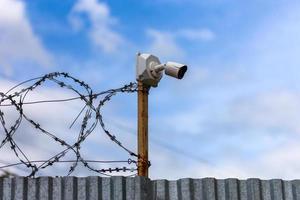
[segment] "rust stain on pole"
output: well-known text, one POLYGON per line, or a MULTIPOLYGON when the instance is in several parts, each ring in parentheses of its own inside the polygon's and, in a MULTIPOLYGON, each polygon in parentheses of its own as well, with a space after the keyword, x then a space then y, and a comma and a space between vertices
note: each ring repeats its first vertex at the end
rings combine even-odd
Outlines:
POLYGON ((143 83, 139 81, 138 84, 138 153, 139 157, 138 162, 138 176, 141 176, 148 177, 148 125, 148 102, 149 86, 144 85, 143 83))

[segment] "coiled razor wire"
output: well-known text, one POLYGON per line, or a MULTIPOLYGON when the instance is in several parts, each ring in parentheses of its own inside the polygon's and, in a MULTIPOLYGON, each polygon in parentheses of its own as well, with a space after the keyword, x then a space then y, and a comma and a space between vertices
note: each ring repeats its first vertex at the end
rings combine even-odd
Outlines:
POLYGON ((111 176, 107 173, 118 172, 125 172, 130 171, 132 172, 137 170, 137 160, 147 162, 150 167, 150 162, 141 160, 141 158, 135 153, 124 146, 105 126, 101 113, 101 109, 112 97, 118 93, 133 93, 138 91, 137 83, 130 83, 120 88, 106 90, 98 93, 94 93, 90 86, 84 82, 71 76, 67 73, 61 72, 53 72, 40 77, 31 79, 23 82, 9 89, 6 93, 0 92, 0 121, 3 127, 5 137, 0 144, 0 149, 5 145, 9 145, 12 150, 20 162, 0 167, 1 169, 18 165, 23 165, 32 170, 28 177, 34 177, 39 170, 44 169, 53 165, 56 163, 67 162, 73 162, 68 172, 68 176, 74 171, 80 162, 83 166, 94 172, 104 175, 111 176), (78 135, 78 138, 74 144, 70 144, 57 136, 53 133, 45 129, 37 122, 26 115, 23 105, 30 104, 72 101, 74 100, 80 100, 84 102, 84 106, 71 125, 71 127, 83 112, 84 115, 78 135), (46 160, 34 161, 30 160, 14 139, 14 135, 24 120, 28 122, 36 129, 61 145, 65 149, 46 160), (99 124, 106 135, 117 145, 129 154, 130 158, 124 161, 95 161, 85 160, 82 156, 80 152, 81 145, 85 140, 95 129, 99 124), (68 89, 78 95, 76 97, 63 99, 25 102, 26 97, 30 94, 30 92, 42 86, 46 81, 50 81, 58 85, 59 87, 68 89), (7 127, 6 122, 5 115, 1 107, 5 106, 13 106, 18 113, 18 117, 11 127, 7 127), (88 164, 92 162, 107 163, 125 162, 128 164, 134 164, 135 168, 122 167, 97 169, 88 164), (76 160, 62 160, 68 152, 73 152, 76 156, 76 160), (96 99, 102 96, 98 104, 94 105, 96 99), (85 93, 81 92, 79 89, 75 89, 75 86, 84 89, 85 93), (23 85, 31 82, 35 82, 27 87, 23 85), (22 86, 24 87, 16 92, 11 92, 22 86), (67 81, 71 82, 75 85, 67 83, 67 81), (66 80, 65 82, 60 79, 66 80))

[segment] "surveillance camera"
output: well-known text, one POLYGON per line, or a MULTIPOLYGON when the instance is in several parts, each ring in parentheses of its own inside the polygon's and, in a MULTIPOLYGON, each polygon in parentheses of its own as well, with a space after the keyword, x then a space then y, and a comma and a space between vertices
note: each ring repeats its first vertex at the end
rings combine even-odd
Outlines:
POLYGON ((136 76, 137 80, 142 82, 146 85, 154 87, 158 87, 157 86, 159 82, 162 77, 162 71, 165 70, 165 74, 174 77, 178 79, 182 79, 187 70, 187 66, 186 65, 174 62, 168 62, 164 64, 161 64, 159 60, 156 56, 149 54, 142 53, 138 53, 137 56, 137 63, 136 67, 137 69, 136 73, 137 72, 136 76))
POLYGON ((182 79, 184 76, 187 70, 187 66, 186 65, 174 62, 167 62, 165 66, 165 74, 176 78, 178 79, 182 79))

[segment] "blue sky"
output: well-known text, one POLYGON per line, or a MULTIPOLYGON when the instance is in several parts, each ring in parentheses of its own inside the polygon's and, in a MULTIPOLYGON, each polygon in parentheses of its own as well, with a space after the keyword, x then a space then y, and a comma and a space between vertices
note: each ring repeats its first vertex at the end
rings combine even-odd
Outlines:
MULTIPOLYGON (((114 1, 90 0, 46 0, 40 1, 0 0, 0 66, 1 90, 5 90, 15 83, 53 71, 65 71, 87 82, 97 91, 118 87, 135 80, 135 56, 137 52, 147 52, 159 56, 162 62, 171 60, 189 64, 189 70, 183 80, 179 81, 166 76, 162 79, 158 88, 151 89, 149 99, 150 158, 152 162, 150 177, 155 179, 162 178, 174 179, 186 177, 232 177, 245 178, 250 177, 296 179, 300 176, 299 150, 300 118, 300 55, 300 1, 268 0, 264 1, 208 0, 201 1, 187 0, 163 0, 141 1, 134 0, 114 1)), ((104 110, 107 125, 119 137, 133 149, 135 149, 136 116, 136 95, 122 95, 115 98, 104 110)), ((47 126, 67 131, 61 121, 68 120, 78 112, 79 105, 59 105, 62 115, 59 120, 52 117, 56 110, 43 105, 38 109, 27 108, 47 126), (37 112, 40 108, 49 113, 51 120, 37 112)), ((86 146, 86 155, 96 159, 106 158, 111 159, 127 156, 107 141, 99 129, 86 146)), ((27 141, 20 136, 19 140, 27 148, 28 152, 34 152, 32 148, 42 148, 39 158, 52 151, 39 143, 45 139, 36 139, 40 142, 27 141)), ((60 90, 46 87, 36 97, 50 98, 67 94, 60 90)), ((88 171, 80 169, 76 175, 90 175, 88 171)), ((8 162, 13 162, 8 154, 2 158, 8 162)), ((22 130, 30 135, 30 128, 25 126, 22 130)), ((58 171, 50 170, 41 175, 54 173, 58 171)), ((68 169, 61 167, 59 172, 62 173, 68 169)))

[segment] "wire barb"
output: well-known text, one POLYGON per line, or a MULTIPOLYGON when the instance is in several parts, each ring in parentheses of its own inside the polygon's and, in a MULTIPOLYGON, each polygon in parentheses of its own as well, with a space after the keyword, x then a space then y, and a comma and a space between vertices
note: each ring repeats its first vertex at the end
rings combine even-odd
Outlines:
POLYGON ((137 83, 132 82, 122 87, 108 90, 97 93, 93 93, 93 90, 85 82, 71 76, 67 73, 63 72, 53 72, 40 77, 27 80, 9 89, 6 93, 0 92, 0 122, 4 131, 5 137, 0 143, 0 149, 8 144, 20 162, 17 163, 0 166, 0 169, 22 165, 31 170, 29 177, 35 177, 38 171, 54 165, 56 163, 72 163, 68 173, 68 175, 72 174, 80 162, 85 167, 92 171, 103 175, 110 176, 108 173, 119 172, 134 172, 137 168, 120 167, 96 169, 89 164, 92 163, 124 163, 137 165, 138 155, 127 148, 106 128, 101 112, 102 107, 114 96, 119 93, 133 93, 137 92, 137 83), (53 133, 43 128, 41 124, 35 121, 25 114, 24 105, 29 105, 43 103, 57 103, 70 101, 74 101, 79 100, 84 102, 84 106, 71 124, 70 129, 82 114, 84 114, 80 129, 79 130, 78 137, 74 144, 70 144, 57 136, 53 133), (65 149, 46 160, 40 160, 38 161, 30 160, 23 150, 19 146, 15 140, 14 136, 23 121, 26 121, 42 134, 47 136, 55 142, 61 145, 65 149), (100 125, 105 134, 109 137, 112 142, 128 153, 131 158, 124 161, 97 161, 85 160, 81 155, 80 150, 83 143, 94 131, 98 125, 100 125), (77 96, 70 98, 62 99, 46 100, 26 102, 25 99, 31 92, 45 84, 48 81, 55 83, 58 87, 69 90, 75 93, 77 96), (18 114, 18 116, 14 124, 7 128, 7 121, 5 113, 2 108, 7 106, 14 107, 18 114), (76 160, 63 160, 61 159, 71 152, 76 156, 76 160), (98 105, 95 100, 98 98, 100 98, 98 105), (31 85, 27 86, 24 85, 33 82, 31 85))

